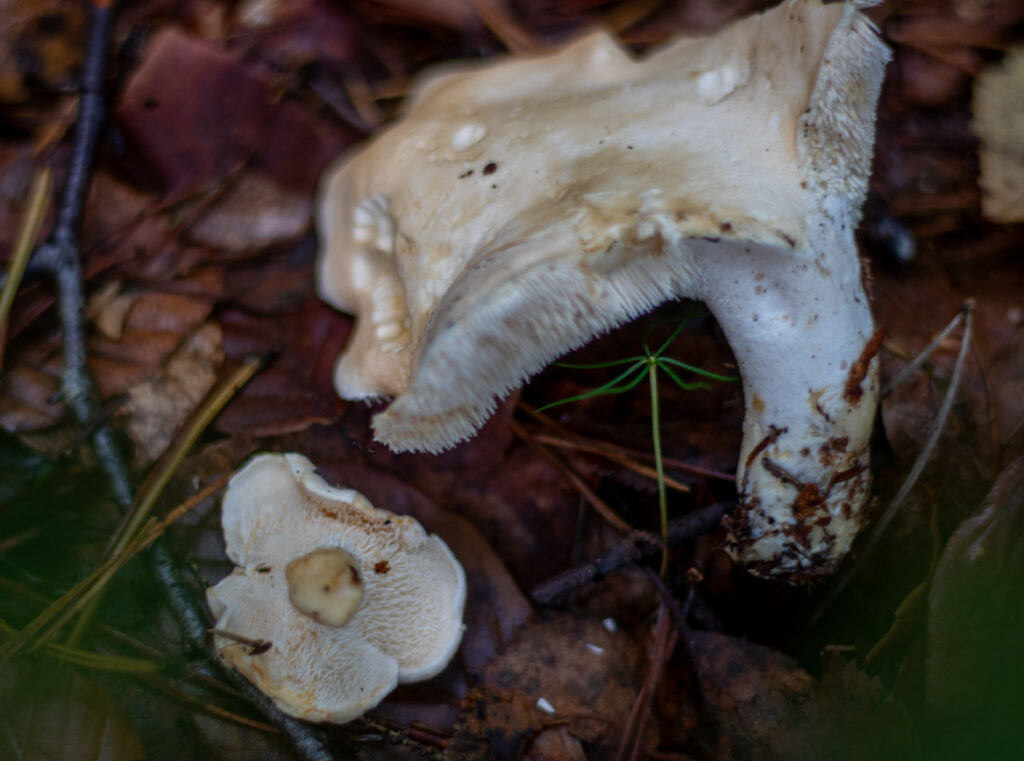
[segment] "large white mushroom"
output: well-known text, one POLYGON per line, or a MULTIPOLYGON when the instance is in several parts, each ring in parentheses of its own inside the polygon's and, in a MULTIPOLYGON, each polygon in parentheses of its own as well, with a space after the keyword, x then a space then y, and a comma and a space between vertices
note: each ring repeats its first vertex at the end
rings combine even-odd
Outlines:
POLYGON ((848 549, 859 527, 869 483, 868 446, 877 400, 875 335, 853 236, 866 190, 872 151, 875 105, 889 54, 857 3, 788 0, 770 11, 744 19, 707 38, 680 40, 637 60, 600 32, 544 55, 453 69, 420 82, 402 120, 328 170, 319 205, 319 291, 328 302, 359 317, 352 341, 336 367, 336 391, 347 399, 395 398, 374 421, 375 437, 396 450, 440 451, 473 434, 494 409, 497 400, 561 354, 668 299, 692 298, 704 301, 720 323, 740 364, 747 406, 737 478, 742 503, 728 542, 734 556, 761 573, 806 576, 830 571, 848 549))
POLYGON ((215 644, 221 658, 253 682, 287 714, 310 721, 346 722, 376 705, 401 682, 423 681, 440 673, 456 651, 462 636, 466 582, 462 567, 441 539, 427 533, 415 519, 375 508, 356 491, 331 487, 318 475, 309 460, 298 454, 256 456, 231 479, 221 510, 227 553, 238 568, 206 593, 216 619, 215 644))

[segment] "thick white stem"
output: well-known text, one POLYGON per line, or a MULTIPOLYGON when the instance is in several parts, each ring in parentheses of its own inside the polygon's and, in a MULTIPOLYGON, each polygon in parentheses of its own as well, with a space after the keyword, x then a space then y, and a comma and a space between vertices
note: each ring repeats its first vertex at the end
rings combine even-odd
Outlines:
POLYGON ((717 317, 737 358, 742 374, 746 407, 743 442, 737 470, 741 507, 732 519, 728 547, 733 557, 761 574, 800 576, 829 573, 846 553, 861 524, 863 503, 870 484, 869 443, 878 394, 875 354, 878 348, 859 269, 848 264, 854 247, 848 220, 837 220, 836 229, 810 235, 810 251, 789 251, 774 247, 747 245, 743 256, 722 256, 726 247, 708 243, 700 247, 697 259, 703 282, 700 295, 717 317))

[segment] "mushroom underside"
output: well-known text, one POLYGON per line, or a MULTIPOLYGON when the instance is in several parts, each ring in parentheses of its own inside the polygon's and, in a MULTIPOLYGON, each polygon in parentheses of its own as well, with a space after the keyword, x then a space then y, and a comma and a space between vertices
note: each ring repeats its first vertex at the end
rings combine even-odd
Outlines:
POLYGON ((335 388, 348 399, 394 398, 373 421, 375 437, 395 450, 440 451, 472 435, 494 410, 497 401, 557 357, 671 298, 705 301, 727 335, 743 376, 746 417, 736 476, 741 506, 729 523, 728 551, 756 572, 798 579, 831 571, 847 552, 860 526, 869 485, 868 446, 877 400, 877 341, 853 236, 867 186, 877 101, 888 53, 858 8, 866 4, 792 0, 703 38, 679 40, 637 60, 606 35, 594 34, 542 56, 510 60, 435 76, 419 87, 404 118, 328 172, 318 217, 324 244, 318 265, 318 289, 330 303, 359 315, 352 341, 336 367, 335 388))
POLYGON ((720 323, 739 365, 745 400, 744 434, 736 477, 741 507, 731 520, 728 547, 737 559, 763 574, 805 578, 830 572, 848 550, 861 525, 860 508, 870 486, 869 445, 877 397, 877 369, 871 313, 856 269, 846 274, 834 263, 849 247, 799 253, 772 245, 689 239, 646 256, 630 259, 627 267, 597 276, 557 255, 496 279, 490 267, 473 268, 440 304, 423 335, 409 386, 373 422, 375 437, 396 451, 439 451, 470 436, 490 416, 499 399, 556 358, 608 330, 673 298, 702 299, 720 323))
POLYGON ((228 554, 238 566, 233 573, 206 591, 209 605, 217 620, 215 644, 222 660, 242 673, 289 715, 312 721, 346 722, 358 716, 382 700, 398 683, 421 681, 442 672, 461 641, 466 582, 461 565, 439 537, 427 534, 416 520, 375 508, 358 492, 328 486, 305 456, 266 454, 256 456, 232 478, 222 504, 222 519, 228 554))

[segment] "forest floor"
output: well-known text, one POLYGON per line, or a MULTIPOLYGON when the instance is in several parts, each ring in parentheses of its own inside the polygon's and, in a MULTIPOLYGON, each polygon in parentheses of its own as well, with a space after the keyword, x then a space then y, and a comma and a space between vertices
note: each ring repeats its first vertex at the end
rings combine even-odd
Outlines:
MULTIPOLYGON (((705 34, 771 4, 756 0, 140 0, 115 4, 109 37, 90 51, 87 29, 105 2, 0 1, 0 254, 8 271, 42 171, 52 171, 52 191, 41 190, 41 241, 62 225, 85 60, 106 62, 96 94, 106 100, 71 258, 28 266, 0 339, 0 758, 125 759, 655 759, 1020 759, 1024 742, 1024 335, 1024 227, 984 216, 972 98, 978 78, 1024 40, 1024 6, 1017 0, 894 0, 866 10, 893 52, 880 102, 873 176, 858 237, 876 322, 886 333, 879 352, 883 388, 940 335, 936 351, 882 400, 874 445, 871 518, 883 514, 924 452, 924 469, 875 544, 859 543, 836 575, 798 586, 753 577, 727 557, 719 524, 672 547, 665 576, 649 534, 624 533, 605 516, 657 535, 659 520, 647 386, 534 413, 534 409, 599 387, 611 373, 551 366, 505 402, 476 437, 440 455, 394 454, 371 439, 369 419, 383 407, 341 401, 331 375, 354 321, 316 298, 313 215, 318 178, 328 162, 393 120, 414 76, 430 64, 541 50, 601 24, 639 53, 678 34, 705 34), (203 588, 231 572, 220 530, 219 492, 227 475, 261 451, 303 452, 330 482, 358 489, 380 508, 414 516, 444 539, 467 569, 469 591, 462 648, 440 677, 402 687, 359 720, 315 730, 283 721, 238 680, 217 669, 202 610, 203 588), (76 327, 95 394, 69 381, 66 349, 76 327), (153 532, 165 532, 148 566, 124 553, 153 532), (143 516, 111 550, 125 507, 143 516), (160 519, 184 503, 188 513, 166 525, 145 522, 144 508, 160 519), (76 294, 74 260, 81 261, 82 312, 66 313, 76 294), (91 603, 77 584, 105 568, 91 603), (631 549, 622 563, 594 563, 610 549, 631 549), (183 598, 166 602, 167 577, 183 598)), ((659 418, 672 521, 732 501, 744 406, 740 384, 714 382, 689 392, 663 382, 659 418)), ((569 362, 598 363, 638 354, 652 325, 689 318, 670 350, 672 358, 730 373, 732 354, 716 322, 695 303, 670 303, 572 354, 569 362)), ((1024 176, 1024 147, 1004 156, 1024 176)))

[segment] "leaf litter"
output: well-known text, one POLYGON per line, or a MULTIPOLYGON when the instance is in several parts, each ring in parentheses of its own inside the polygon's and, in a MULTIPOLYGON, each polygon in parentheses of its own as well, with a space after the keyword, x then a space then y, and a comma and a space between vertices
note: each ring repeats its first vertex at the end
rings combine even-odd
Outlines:
MULTIPOLYGON (((402 688, 366 721, 331 730, 335 741, 365 758, 716 758, 731 759, 1012 757, 1021 666, 1011 644, 1019 640, 1020 455, 1024 454, 1021 229, 982 218, 969 100, 975 76, 1009 49, 1024 12, 1010 0, 942 6, 884 3, 871 11, 897 56, 881 104, 875 175, 862 229, 876 317, 887 329, 882 376, 894 377, 969 297, 976 303, 974 341, 950 420, 925 471, 881 543, 828 616, 809 623, 828 586, 795 592, 748 579, 718 551, 718 531, 673 548, 665 586, 679 600, 689 600, 686 630, 658 628, 663 594, 637 567, 626 567, 573 592, 557 609, 538 609, 523 591, 596 557, 622 537, 599 520, 563 472, 511 434, 510 419, 535 435, 560 435, 506 403, 478 437, 439 457, 391 454, 368 438, 369 407, 339 401, 331 391, 331 365, 347 339, 352 321, 320 304, 313 291, 309 216, 315 179, 328 160, 394 111, 409 77, 429 62, 498 53, 504 45, 538 45, 564 38, 598 19, 636 19, 623 37, 640 45, 716 27, 765 3, 489 2, 475 4, 216 2, 135 4, 121 13, 110 85, 115 102, 113 127, 103 140, 83 229, 92 372, 140 467, 155 456, 208 389, 223 363, 273 351, 264 371, 229 404, 166 496, 166 508, 265 449, 305 451, 331 480, 351 485, 388 510, 412 513, 453 547, 472 578, 462 654, 436 682, 402 688), (927 608, 909 624, 908 637, 866 668, 862 658, 890 627, 896 608, 924 579, 927 608), (933 575, 929 573, 934 546, 943 550, 933 575)), ((49 469, 70 467, 71 481, 87 476, 89 459, 78 461, 82 432, 68 423, 59 397, 61 345, 49 287, 28 281, 16 299, 0 386, 0 425, 39 451, 25 477, 11 478, 0 514, 0 574, 55 597, 77 578, 112 530, 109 514, 97 508, 72 557, 48 566, 38 558, 66 512, 46 500, 49 469)), ((0 78, 0 217, 7 242, 22 218, 27 166, 47 163, 62 178, 70 91, 81 48, 81 19, 42 0, 21 0, 19 23, 0 30, 0 55, 27 50, 0 78)), ((893 496, 923 443, 948 384, 959 346, 953 336, 882 404, 887 445, 877 448, 876 509, 893 496)), ((742 402, 736 387, 684 392, 665 383, 661 398, 664 457, 721 471, 735 461, 742 402)), ((596 451, 557 449, 556 454, 622 519, 639 530, 657 530, 657 508, 649 479, 596 451)), ((643 395, 587 399, 554 418, 571 437, 649 452, 650 409, 643 395)), ((281 738, 198 714, 178 730, 180 758, 283 758, 281 738)), ((215 505, 211 499, 172 531, 181 555, 197 557, 211 577, 224 570, 215 505)), ((74 688, 62 695, 67 727, 118 727, 112 736, 138 742, 116 707, 74 688)), ((173 652, 173 628, 129 614, 146 588, 141 570, 119 581, 123 602, 100 611, 173 652)), ((732 356, 712 321, 699 321, 679 335, 678 358, 727 371, 732 356)), ((646 328, 672 310, 670 306, 579 351, 571 361, 595 364, 635 353, 646 328)), ((692 489, 667 500, 672 517, 733 497, 731 484, 667 466, 692 489)), ((579 372, 552 367, 522 393, 535 407, 600 386, 579 372)), ((30 742, 74 743, 70 735, 27 724, 30 742)), ((152 756, 169 755, 150 727, 133 716, 152 756)), ((0 462, 25 462, 14 437, 0 440, 0 462)), ((20 686, 7 716, 21 715, 35 694, 20 686)), ((158 696, 155 705, 184 718, 194 709, 158 696)), ((4 620, 21 625, 26 617, 5 603, 4 620)), ((187 690, 207 702, 211 695, 186 676, 187 690)), ((32 660, 17 667, 36 676, 43 667, 32 660)))

